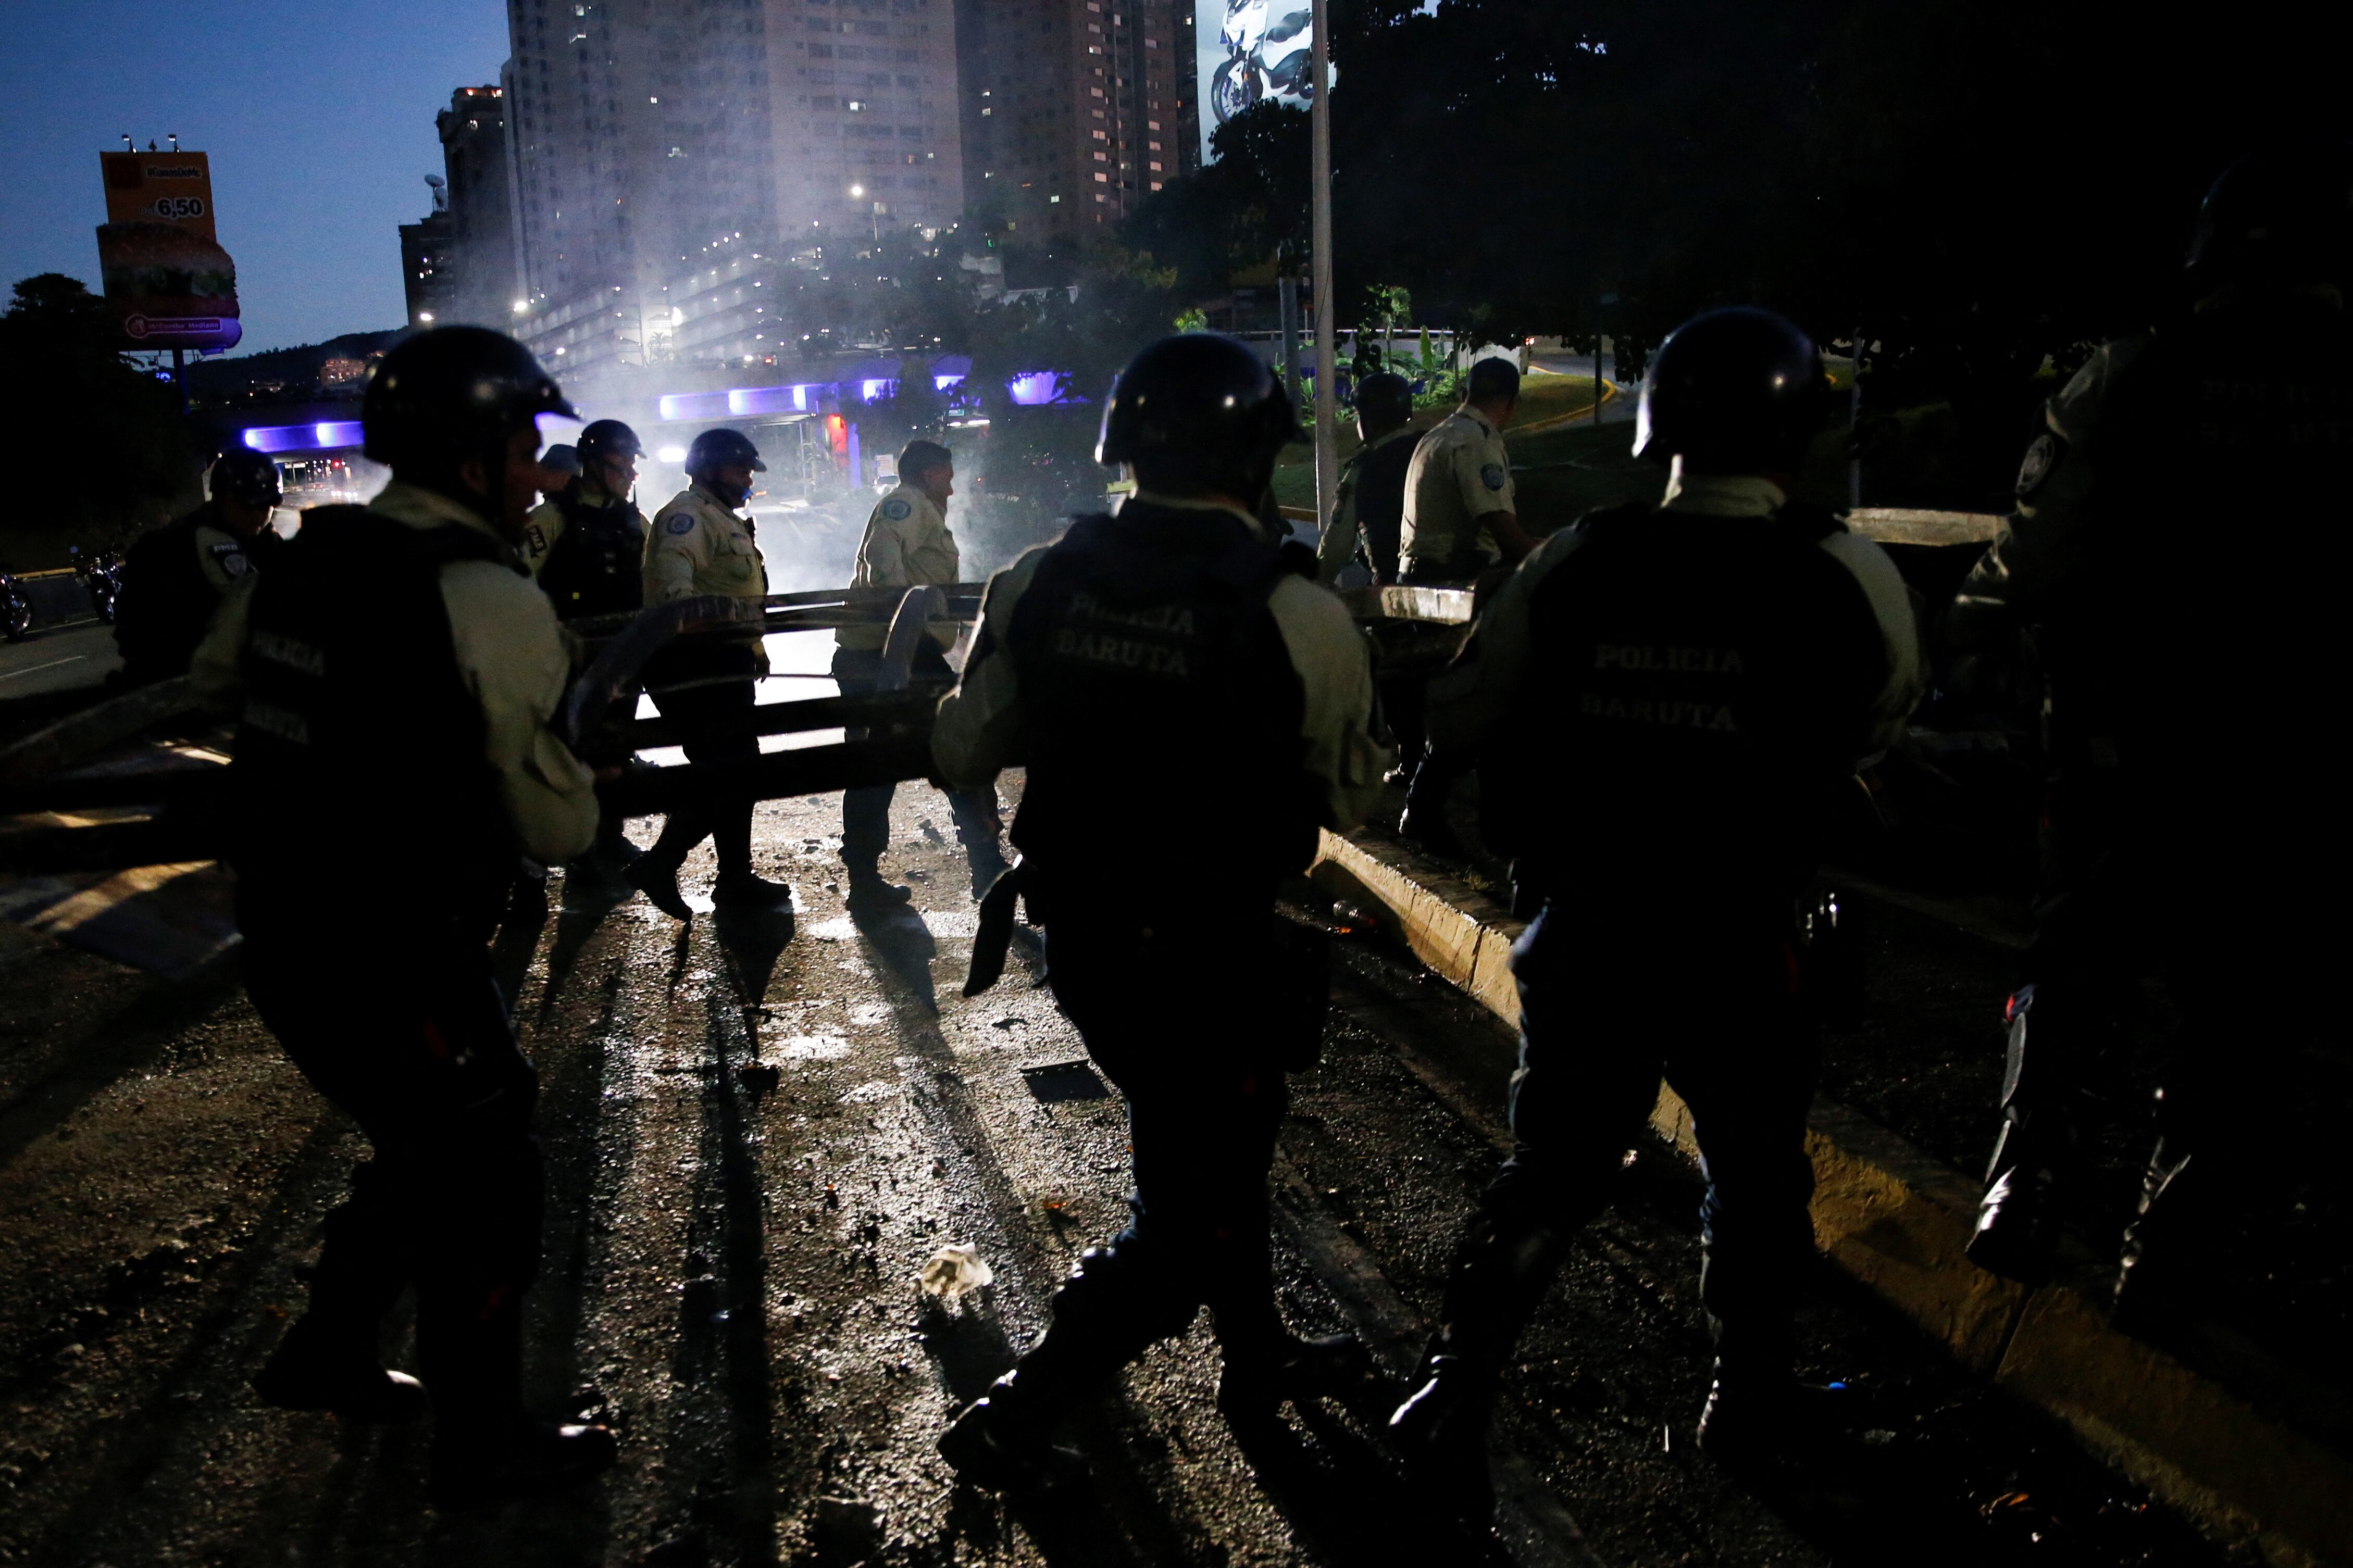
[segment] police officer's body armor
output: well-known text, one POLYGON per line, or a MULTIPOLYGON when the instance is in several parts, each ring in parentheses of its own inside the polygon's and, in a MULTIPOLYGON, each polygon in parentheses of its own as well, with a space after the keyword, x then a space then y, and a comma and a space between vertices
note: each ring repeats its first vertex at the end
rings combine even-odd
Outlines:
POLYGON ((1831 512, 1792 504, 1774 517, 1715 517, 1631 506, 1598 512, 1576 524, 1583 542, 1535 591, 1529 615, 1535 646, 1514 742, 1483 765, 1482 816, 1551 887, 1669 904, 1683 917, 1711 913, 1698 889, 1741 893, 1740 911, 1786 920, 1788 900, 1813 868, 1830 811, 1854 762, 1858 723, 1886 674, 1878 623, 1850 571, 1819 546, 1844 525, 1831 512))
POLYGON ((1033 905, 1050 923, 1056 910, 1166 900, 1264 907, 1280 876, 1312 860, 1318 818, 1315 798, 1300 763, 1304 695, 1267 601, 1285 572, 1277 555, 1239 519, 1223 512, 1129 504, 1117 517, 1082 517, 1045 555, 1016 607, 1008 640, 1021 688, 1029 783, 1010 838, 1025 853, 1033 905), (1155 833, 1179 829, 1210 860, 1204 876, 1138 895, 1127 860, 1113 848, 1140 823, 1155 833))
MULTIPOLYGON (((209 500, 192 512, 141 537, 133 545, 123 565, 121 595, 117 605, 115 639, 124 659, 124 680, 140 686, 185 673, 222 595, 203 571, 196 533, 206 525, 230 533, 209 500)), ((266 530, 253 540, 241 542, 235 553, 245 558, 234 564, 222 562, 225 574, 234 579, 282 542, 266 530)))
POLYGON ((484 717, 459 673, 439 578, 444 564, 466 559, 514 563, 496 539, 459 524, 421 531, 359 507, 314 508, 254 587, 242 665, 248 692, 237 742, 233 861, 238 877, 240 925, 313 926, 328 910, 390 937, 430 942, 438 936, 486 937, 513 879, 517 849, 484 748, 484 717), (399 870, 357 895, 350 890, 353 865, 361 860, 399 870))
POLYGON ((553 602, 560 620, 634 612, 642 606, 646 521, 635 503, 622 499, 601 506, 588 501, 575 486, 552 497, 566 521, 539 574, 540 585, 553 602))

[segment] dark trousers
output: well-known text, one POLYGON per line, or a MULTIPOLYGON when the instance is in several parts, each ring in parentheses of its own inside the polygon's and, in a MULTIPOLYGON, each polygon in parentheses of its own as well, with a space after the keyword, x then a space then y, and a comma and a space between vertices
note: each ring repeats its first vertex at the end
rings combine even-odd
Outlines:
POLYGON ((1712 931, 1616 907, 1571 908, 1549 903, 1515 946, 1512 963, 1523 1008, 1520 1065, 1513 1078, 1509 1110, 1516 1149, 1483 1197, 1450 1291, 1444 1318, 1457 1352, 1498 1366, 1539 1302, 1568 1237, 1603 1210, 1626 1151, 1639 1141, 1663 1077, 1691 1109, 1705 1180, 1702 1298, 1725 1360, 1788 1366, 1792 1295, 1812 1257, 1811 1170, 1804 1138, 1816 1054, 1787 924, 1764 918, 1712 931))
POLYGON ((529 1127, 538 1088, 534 1071, 518 1049, 484 950, 479 944, 421 942, 387 929, 359 942, 341 929, 333 944, 246 918, 243 964, 248 991, 259 1015, 313 1087, 357 1121, 372 1145, 372 1157, 354 1167, 351 1195, 328 1215, 305 1328, 329 1353, 374 1363, 381 1321, 406 1287, 417 1290, 418 1352, 444 1439, 494 1438, 521 1416, 521 1300, 539 1270, 543 1204, 542 1154, 529 1127))
MULTIPOLYGON (((879 875, 879 862, 889 843, 889 810, 896 793, 895 783, 845 790, 843 807, 843 861, 855 876, 879 875)), ((1001 824, 994 790, 950 790, 946 794, 957 834, 972 868, 976 893, 983 890, 1004 863, 998 842, 1001 824)), ((832 673, 844 696, 864 695, 880 689, 882 677, 881 652, 838 647, 832 661, 832 673)), ((915 653, 912 672, 914 680, 948 681, 954 678, 941 652, 927 638, 915 653)))
MULTIPOLYGON (((757 704, 753 649, 738 643, 678 650, 663 658, 649 681, 659 713, 673 723, 684 727, 740 725, 751 717, 757 704), (662 685, 723 677, 739 678, 666 692, 657 689, 662 685)), ((707 837, 712 840, 721 876, 750 874, 753 800, 719 778, 689 806, 671 812, 650 855, 657 863, 674 868, 707 837)), ((682 742, 687 761, 700 768, 728 769, 755 763, 759 755, 758 738, 746 732, 682 742)))
POLYGON ((1235 952, 1229 938, 1248 923, 1217 922, 1225 942, 1155 935, 1079 911, 1048 918, 1049 982, 1097 1064, 1124 1096, 1129 1115, 1134 1186, 1130 1224, 1105 1247, 1091 1249, 1054 1300, 1052 1328, 1023 1366, 1059 1382, 1113 1371, 1158 1340, 1183 1332, 1204 1304, 1215 1314, 1217 1333, 1229 1361, 1272 1356, 1283 1332, 1271 1285, 1267 1178, 1287 1095, 1272 984, 1281 956, 1265 942, 1235 952))

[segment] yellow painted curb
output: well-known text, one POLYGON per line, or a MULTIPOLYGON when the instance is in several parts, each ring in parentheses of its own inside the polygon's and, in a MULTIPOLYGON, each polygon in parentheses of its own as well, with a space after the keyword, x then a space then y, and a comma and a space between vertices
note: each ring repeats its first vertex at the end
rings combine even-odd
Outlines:
MULTIPOLYGON (((1977 1269, 1964 1256, 1974 1221, 1976 1184, 1888 1131, 1841 1105, 1817 1100, 1807 1136, 1817 1183, 1812 1207, 1818 1244, 1833 1262, 1880 1296, 1974 1372, 2067 1424, 2092 1450, 2223 1538, 2250 1541, 2279 1568, 2353 1564, 2353 1456, 2298 1434, 2211 1379, 2110 1328, 2105 1315, 2070 1288, 2027 1289, 1977 1269)), ((1324 835, 1314 875, 1324 887, 1366 893, 1386 907, 1388 922, 1423 963, 1516 1027, 1520 1013, 1507 966, 1510 946, 1525 928, 1502 903, 1435 861, 1372 834, 1324 835)), ((1687 1153, 1696 1153, 1689 1110, 1663 1083, 1651 1121, 1656 1131, 1687 1153)))

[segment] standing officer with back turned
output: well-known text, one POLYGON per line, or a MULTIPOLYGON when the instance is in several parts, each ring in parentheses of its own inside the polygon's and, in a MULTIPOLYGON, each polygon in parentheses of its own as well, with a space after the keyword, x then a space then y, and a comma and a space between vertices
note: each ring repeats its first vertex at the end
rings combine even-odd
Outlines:
POLYGON ((257 1010, 311 1082, 357 1121, 373 1145, 345 1203, 329 1215, 308 1309, 254 1381, 267 1404, 384 1422, 415 1416, 428 1389, 435 1416, 431 1493, 441 1506, 470 1504, 596 1472, 615 1452, 605 1428, 533 1422, 522 1403, 522 1298, 539 1264, 543 1169, 531 1125, 538 1079, 513 1037, 487 951, 521 855, 556 862, 587 847, 598 818, 591 775, 549 729, 568 670, 554 616, 514 553, 540 471, 535 415, 571 413, 556 387, 521 345, 483 328, 447 327, 417 334, 385 356, 362 405, 367 456, 392 468, 393 482, 368 506, 311 509, 301 531, 216 618, 191 673, 209 706, 238 712, 232 837, 245 980, 257 1010), (413 1284, 424 1388, 380 1365, 376 1342, 384 1316, 413 1284), (353 847, 400 874, 351 887, 353 847))
MULTIPOLYGON (((766 469, 751 440, 736 430, 705 430, 691 445, 684 468, 691 485, 658 511, 649 536, 643 574, 646 605, 656 605, 705 595, 758 600, 766 595, 766 577, 750 519, 738 513, 751 493, 754 474, 766 469)), ((670 813, 657 844, 630 868, 628 877, 657 907, 682 921, 692 917, 676 885, 683 858, 707 836, 712 839, 719 865, 714 900, 753 906, 772 904, 788 896, 788 889, 755 876, 750 857, 752 799, 722 786, 670 813)), ((648 676, 659 711, 676 724, 747 725, 756 705, 755 680, 768 671, 765 650, 757 641, 702 639, 673 646, 649 666, 648 676)), ((697 766, 726 769, 757 761, 758 741, 747 729, 684 742, 687 759, 697 766)))
POLYGON ((1733 1461, 1767 1455, 1797 1435, 1791 1297, 1813 1253, 1805 1123, 1815 1068, 1794 902, 1813 872, 1827 821, 1862 758, 1896 735, 1920 689, 1915 630, 1905 585, 1880 548, 1787 492, 1828 407, 1828 386, 1814 342, 1778 315, 1741 308, 1697 317, 1663 344, 1641 405, 1635 451, 1673 465, 1663 504, 1602 510, 1550 538, 1496 594, 1457 666, 1433 686, 1429 718, 1433 756, 1479 756, 1489 834, 1535 868, 1550 896, 1512 956, 1524 1018, 1510 1110, 1516 1149, 1482 1202, 1459 1253, 1419 1389, 1391 1423, 1410 1461, 1484 1498, 1484 1425, 1510 1353, 1576 1231, 1599 1213, 1665 1078, 1691 1108, 1706 1179, 1701 1296, 1715 1342, 1716 1378, 1700 1427, 1705 1450, 1733 1461))
POLYGON ((937 719, 933 757, 945 783, 984 788, 1007 766, 1026 765, 1027 787, 1012 834, 1033 916, 1045 925, 1049 982, 1098 1064, 1127 1100, 1135 1188, 1129 1227, 1086 1255, 1054 1300, 1049 1331, 942 1438, 941 1451, 970 1479, 996 1487, 1031 1484, 1042 1477, 1053 1426, 1109 1374, 1210 1307, 1225 1361, 1219 1399, 1232 1419, 1262 1418, 1283 1398, 1328 1389, 1363 1364, 1352 1343, 1299 1341, 1283 1327, 1271 1289, 1266 1181, 1285 1098, 1285 1073, 1310 1057, 1326 1000, 1324 978, 1290 958, 1272 912, 1278 880, 1308 866, 1321 828, 1355 824, 1377 795, 1389 752, 1376 735, 1369 659, 1346 611, 1328 591, 1287 572, 1257 517, 1295 418, 1272 373, 1249 346, 1216 334, 1187 334, 1146 348, 1118 380, 1105 414, 1098 458, 1129 466, 1139 487, 1114 515, 1078 519, 1060 542, 1027 553, 991 582, 976 650, 937 719), (1187 824, 1181 837, 1134 834, 1136 822, 1187 824))
MULTIPOLYGON (((955 463, 947 447, 920 438, 909 443, 898 458, 899 485, 878 501, 860 541, 851 586, 896 588, 957 583, 960 565, 958 545, 945 521, 945 508, 954 492, 955 463)), ((885 882, 878 868, 889 838, 889 811, 896 788, 889 784, 846 790, 843 806, 843 858, 849 879, 848 900, 855 909, 886 907, 907 900, 908 889, 885 882)), ((1001 827, 994 789, 953 791, 947 795, 960 840, 966 850, 974 898, 982 897, 1006 866, 997 842, 1001 827)), ((845 697, 879 689, 887 630, 881 622, 841 627, 831 669, 845 697)), ((911 673, 915 680, 948 683, 953 679, 944 657, 956 637, 954 625, 935 625, 917 646, 911 673)))
POLYGON ((2031 1282, 2048 1277, 2062 1225, 2057 1199, 2077 1163, 2077 1106, 2087 1073, 2153 977, 2178 1016, 2179 1048, 2165 1071, 2138 1215, 2126 1233, 2115 1304, 2118 1327, 2157 1338, 2227 1303, 2244 1282, 2223 1265, 2232 1237, 2279 1194, 2277 1104, 2306 1088, 2312 1064, 2346 1061, 2336 923, 2312 911, 2313 890, 2340 882, 2348 847, 2343 812, 2295 791, 2262 800, 2263 764, 2334 706, 2340 676, 2348 511, 2341 469, 2353 443, 2353 144, 2333 137, 2266 148, 2222 174, 2205 198, 2189 255, 2184 306, 2150 331, 2104 345, 2055 398, 2021 467, 2014 512, 1961 588, 1945 626, 1947 645, 1964 653, 2031 636, 2047 683, 2048 784, 2028 983, 2010 998, 2003 1127, 1968 1255, 1986 1268, 2031 1282))

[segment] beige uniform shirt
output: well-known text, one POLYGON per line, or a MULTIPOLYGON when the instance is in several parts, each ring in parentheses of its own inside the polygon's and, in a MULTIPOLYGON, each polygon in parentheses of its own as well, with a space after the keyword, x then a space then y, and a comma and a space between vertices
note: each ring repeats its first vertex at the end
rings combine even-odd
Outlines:
POLYGON ((760 598, 766 595, 766 579, 750 521, 733 510, 698 481, 666 503, 655 516, 649 529, 643 580, 646 604, 653 605, 702 595, 760 598))
MULTIPOLYGON (((899 587, 956 584, 960 568, 959 549, 940 509, 923 491, 902 484, 882 498, 873 509, 859 548, 850 585, 858 587, 899 587)), ((839 647, 861 650, 881 650, 887 637, 886 623, 840 627, 836 634, 839 647)), ((950 621, 933 625, 931 634, 944 649, 954 647, 958 628, 950 621)))
MULTIPOLYGON (((1366 644, 1347 610, 1330 590, 1297 575, 1284 575, 1268 601, 1305 697, 1302 725, 1303 766, 1323 784, 1324 826, 1338 831, 1358 825, 1379 797, 1385 772, 1394 761, 1394 747, 1374 730, 1374 685, 1366 644)), ((1020 695, 1013 660, 1005 654, 1015 608, 1050 545, 1031 550, 990 580, 984 603, 982 651, 967 665, 958 688, 942 700, 933 735, 933 758, 940 778, 954 787, 980 787, 991 784, 1000 770, 1024 763, 1018 752, 1020 695)), ((1197 850, 1165 834, 1138 843, 1138 853, 1194 857, 1197 850)), ((1153 496, 1156 504, 1176 507, 1215 505, 1153 496)), ((1228 510, 1263 531, 1259 521, 1233 509, 1228 510)))
POLYGON ((1515 491, 1503 435, 1482 416, 1466 405, 1421 437, 1408 473, 1399 571, 1435 570, 1466 556, 1491 563, 1502 559, 1502 550, 1482 521, 1496 513, 1515 512, 1515 491))
MULTIPOLYGON (((459 670, 485 716, 485 753, 497 779, 501 797, 524 853, 544 863, 561 863, 585 851, 593 841, 599 816, 593 775, 550 728, 570 673, 570 661, 551 605, 530 580, 498 562, 465 560, 442 566, 440 586, 459 670)), ((222 604, 192 662, 191 679, 207 710, 231 719, 243 708, 243 682, 239 668, 254 573, 247 573, 222 604)), ((396 479, 370 505, 370 510, 422 531, 454 523, 494 535, 488 521, 453 500, 396 479)), ((430 767, 434 760, 418 757, 403 765, 430 767)))

